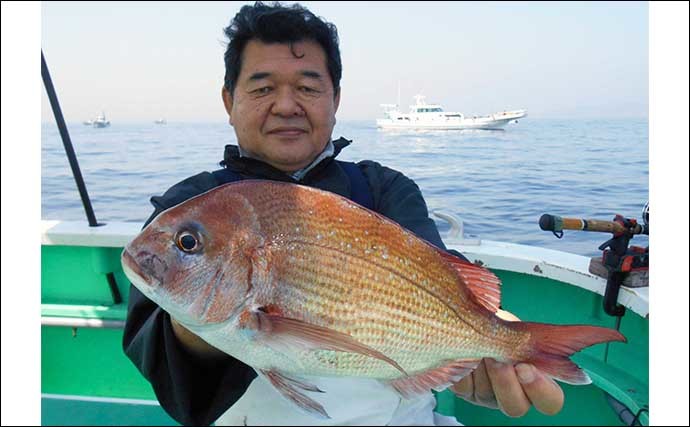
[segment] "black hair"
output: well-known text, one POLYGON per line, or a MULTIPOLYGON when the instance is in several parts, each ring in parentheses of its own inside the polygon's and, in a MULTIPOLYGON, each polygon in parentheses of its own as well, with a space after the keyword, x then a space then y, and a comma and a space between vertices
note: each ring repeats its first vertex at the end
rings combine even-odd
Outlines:
POLYGON ((253 6, 247 5, 243 6, 224 31, 229 40, 224 56, 226 70, 224 80, 225 88, 232 94, 235 88, 242 64, 242 53, 247 43, 252 39, 256 39, 264 43, 284 43, 289 44, 292 52, 292 43, 308 40, 317 42, 324 50, 327 60, 327 66, 336 95, 338 93, 342 70, 337 29, 334 24, 327 22, 300 5, 285 6, 278 2, 268 5, 258 1, 253 6))

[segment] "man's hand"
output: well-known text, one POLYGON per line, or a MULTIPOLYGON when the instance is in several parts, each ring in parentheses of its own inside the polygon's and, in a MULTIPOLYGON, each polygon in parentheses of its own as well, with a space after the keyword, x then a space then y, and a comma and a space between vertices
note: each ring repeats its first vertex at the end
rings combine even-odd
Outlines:
MULTIPOLYGON (((491 408, 497 408, 507 415, 513 417, 524 416, 532 405, 541 412, 548 415, 554 415, 562 409, 564 401, 563 391, 557 383, 530 364, 520 363, 514 366, 497 362, 490 358, 485 358, 472 373, 450 388, 455 394, 472 403, 491 408)), ((505 320, 520 320, 510 313, 500 310, 496 314, 505 320)))
POLYGON ((179 341, 187 350, 196 355, 203 358, 215 358, 222 357, 224 353, 207 343, 202 339, 184 327, 174 319, 170 317, 172 328, 175 335, 179 341))

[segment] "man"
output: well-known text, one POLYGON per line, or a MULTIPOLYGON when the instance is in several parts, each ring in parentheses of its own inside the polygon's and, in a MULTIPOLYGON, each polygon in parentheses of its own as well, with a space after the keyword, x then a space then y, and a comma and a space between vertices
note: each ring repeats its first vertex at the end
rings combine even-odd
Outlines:
MULTIPOLYGON (((336 161, 335 156, 350 143, 343 139, 332 141, 331 136, 340 99, 341 64, 336 27, 324 22, 299 5, 289 6, 256 4, 244 6, 225 30, 230 41, 225 54, 226 73, 222 99, 240 146, 227 146, 222 164, 225 168, 212 174, 205 172, 185 180, 169 189, 163 196, 151 198, 156 209, 148 222, 164 210, 224 182, 247 178, 270 179, 298 183, 334 192, 350 198, 388 217, 434 244, 445 249, 418 187, 402 174, 371 161, 362 161, 355 165, 336 161)), ((249 366, 215 349, 187 330, 131 286, 129 311, 123 341, 124 350, 152 385, 163 408, 177 420, 186 424, 294 424, 319 423, 283 401, 249 366)), ((403 400, 390 388, 375 381, 347 379, 325 379, 319 384, 334 424, 432 424, 450 421, 433 415, 435 401, 431 392, 410 401, 403 400)), ((452 387, 458 395, 475 403, 500 409, 510 416, 521 416, 533 405, 542 412, 557 413, 562 407, 563 395, 559 386, 529 365, 509 366, 485 359, 473 373, 452 387)))

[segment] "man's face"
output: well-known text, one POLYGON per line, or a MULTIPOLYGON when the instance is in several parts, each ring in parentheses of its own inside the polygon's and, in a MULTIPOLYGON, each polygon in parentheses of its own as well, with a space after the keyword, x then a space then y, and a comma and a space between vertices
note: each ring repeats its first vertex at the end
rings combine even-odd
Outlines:
POLYGON ((329 140, 335 123, 335 115, 339 102, 339 93, 334 97, 334 88, 328 71, 325 53, 318 43, 311 41, 293 42, 293 50, 298 57, 292 54, 289 44, 266 44, 252 39, 247 44, 242 55, 242 66, 232 95, 223 87, 223 99, 240 146, 254 156, 283 171, 292 172, 307 166, 322 151, 329 140))

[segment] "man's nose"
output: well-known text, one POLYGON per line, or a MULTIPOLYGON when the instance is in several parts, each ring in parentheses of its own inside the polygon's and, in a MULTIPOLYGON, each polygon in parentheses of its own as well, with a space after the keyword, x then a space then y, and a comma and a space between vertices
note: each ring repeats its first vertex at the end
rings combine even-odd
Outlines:
POLYGON ((298 101, 296 93, 290 88, 282 88, 277 91, 278 92, 271 110, 273 114, 286 117, 296 116, 300 116, 304 115, 304 111, 298 101))

